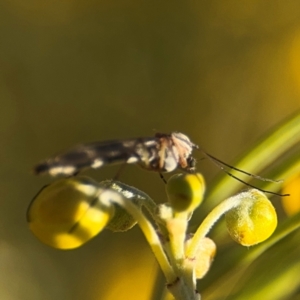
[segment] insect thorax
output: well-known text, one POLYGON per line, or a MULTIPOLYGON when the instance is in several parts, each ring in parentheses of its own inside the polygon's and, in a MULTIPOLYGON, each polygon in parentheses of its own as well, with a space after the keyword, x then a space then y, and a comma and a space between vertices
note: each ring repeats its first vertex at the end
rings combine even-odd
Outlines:
POLYGON ((146 169, 159 172, 170 172, 176 169, 176 168, 180 168, 188 172, 194 171, 195 167, 195 159, 191 156, 193 148, 193 145, 188 138, 188 137, 180 133, 174 133, 170 134, 156 134, 155 139, 155 143, 147 143, 141 144, 137 152, 141 159, 139 162, 140 166, 146 169))

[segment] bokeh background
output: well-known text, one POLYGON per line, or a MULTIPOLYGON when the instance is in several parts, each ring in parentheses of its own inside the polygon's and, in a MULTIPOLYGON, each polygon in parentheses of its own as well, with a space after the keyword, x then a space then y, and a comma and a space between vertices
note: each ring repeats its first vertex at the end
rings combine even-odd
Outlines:
MULTIPOLYGON (((100 0, 76 1, 0 0, 0 135, 1 139, 0 156, 1 163, 0 214, 0 298, 6 300, 71 300, 152 299, 157 279, 163 284, 163 279, 157 271, 156 263, 139 229, 135 228, 124 234, 112 233, 106 230, 83 247, 72 251, 58 251, 41 244, 29 231, 25 217, 28 204, 42 186, 52 181, 49 177, 34 177, 31 172, 34 164, 52 154, 80 142, 130 137, 151 136, 156 132, 180 131, 189 135, 194 142, 203 146, 211 153, 229 163, 259 138, 265 131, 300 107, 300 1, 292 1, 173 1, 100 0)), ((140 188, 158 201, 165 201, 164 187, 158 175, 146 172, 134 166, 128 166, 121 176, 122 181, 140 188)), ((118 168, 110 167, 85 173, 100 181, 113 177, 118 168)), ((200 161, 198 167, 205 174, 208 184, 219 170, 205 161, 200 161)))

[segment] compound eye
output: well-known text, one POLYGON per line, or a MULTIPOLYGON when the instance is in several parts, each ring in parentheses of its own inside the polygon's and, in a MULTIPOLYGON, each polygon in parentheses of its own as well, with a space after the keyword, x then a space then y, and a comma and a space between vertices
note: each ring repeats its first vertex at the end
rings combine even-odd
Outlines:
POLYGON ((188 172, 195 172, 196 164, 196 159, 191 156, 187 158, 187 162, 188 164, 187 168, 188 172))

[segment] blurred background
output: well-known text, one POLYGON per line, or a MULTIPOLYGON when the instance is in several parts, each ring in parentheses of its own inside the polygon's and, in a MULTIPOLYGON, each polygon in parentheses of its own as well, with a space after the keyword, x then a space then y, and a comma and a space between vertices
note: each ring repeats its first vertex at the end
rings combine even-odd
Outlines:
MULTIPOLYGON (((300 1, 137 1, 133 0, 87 1, 39 1, 1 0, 0 5, 0 133, 2 144, 0 148, 1 171, 0 250, 0 298, 6 300, 69 300, 151 299, 157 278, 164 284, 154 259, 138 227, 122 234, 106 230, 78 250, 60 251, 41 244, 28 229, 25 217, 27 208, 34 195, 46 184, 54 180, 48 177, 35 177, 31 172, 33 166, 42 159, 77 143, 119 138, 151 136, 158 132, 180 131, 187 134, 194 143, 201 145, 214 155, 229 163, 252 144, 267 130, 300 107, 300 1)), ((158 201, 165 201, 164 185, 157 174, 147 172, 129 165, 123 172, 121 180, 146 192, 158 201)), ((98 180, 114 177, 118 168, 109 167, 85 173, 98 180)), ((204 174, 208 183, 220 171, 206 161, 199 161, 198 167, 204 174)), ((195 153, 199 160, 202 155, 195 153)))

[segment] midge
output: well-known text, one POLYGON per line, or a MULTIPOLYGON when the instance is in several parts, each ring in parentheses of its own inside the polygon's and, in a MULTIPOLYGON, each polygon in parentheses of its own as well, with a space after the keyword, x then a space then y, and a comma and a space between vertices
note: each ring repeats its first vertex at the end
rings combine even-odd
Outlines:
POLYGON ((178 132, 174 132, 170 134, 164 134, 158 133, 153 137, 125 139, 126 140, 112 140, 78 145, 70 149, 63 153, 54 156, 37 165, 34 170, 36 174, 40 174, 47 173, 53 176, 60 175, 74 175, 83 169, 90 168, 96 169, 106 165, 125 163, 135 163, 145 169, 161 173, 170 172, 178 168, 190 172, 194 172, 195 168, 195 160, 192 156, 192 150, 200 148, 191 142, 187 136, 178 132))
MULTIPOLYGON (((61 175, 70 176, 75 175, 84 169, 91 168, 97 169, 105 165, 118 164, 130 164, 134 163, 147 170, 157 172, 160 174, 169 172, 180 169, 190 173, 194 172, 196 161, 192 154, 193 150, 196 149, 200 151, 214 163, 230 176, 247 185, 256 188, 250 184, 243 181, 226 170, 226 168, 232 169, 253 177, 264 181, 279 182, 277 181, 261 177, 236 168, 224 162, 209 154, 197 145, 191 142, 188 136, 179 132, 173 132, 169 134, 157 133, 154 137, 136 138, 120 140, 113 140, 82 144, 76 146, 64 152, 51 157, 35 166, 34 171, 37 174, 49 174, 53 176, 61 175)), ((276 193, 259 189, 262 191, 277 195, 284 196, 276 193)))

